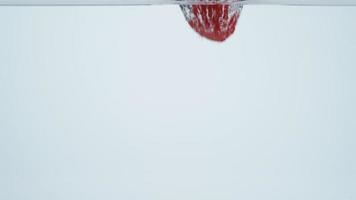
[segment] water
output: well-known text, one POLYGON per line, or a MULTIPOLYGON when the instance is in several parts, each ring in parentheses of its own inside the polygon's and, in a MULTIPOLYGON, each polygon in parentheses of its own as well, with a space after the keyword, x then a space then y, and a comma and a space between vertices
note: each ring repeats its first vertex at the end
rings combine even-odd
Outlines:
POLYGON ((40 200, 57 199, 61 200, 134 199, 163 200, 171 199, 272 200, 300 199, 313 200, 356 199, 355 183, 356 165, 356 78, 356 8, 344 7, 244 6, 234 34, 222 43, 212 42, 202 37, 189 27, 178 5, 161 6, 71 7, 0 7, 0 200, 40 200))
POLYGON ((174 4, 179 4, 189 25, 198 33, 202 36, 213 41, 223 42, 234 33, 243 5, 254 4, 269 4, 292 5, 302 5, 347 6, 352 6, 356 5, 356 0, 343 0, 339 1, 331 0, 311 0, 307 1, 303 0, 226 0, 222 1, 218 0, 209 1, 195 0, 121 0, 0 0, 0 5, 15 6, 72 6, 89 5, 93 6, 106 5, 114 5, 118 6, 127 5, 151 5, 174 4))
POLYGON ((330 0, 312 0, 308 1, 302 0, 233 0, 221 1, 183 0, 184 1, 178 0, 174 1, 168 0, 0 0, 0 5, 15 6, 62 6, 99 5, 150 5, 173 4, 179 4, 189 25, 198 33, 202 36, 213 41, 223 42, 234 33, 243 5, 252 4, 270 4, 293 5, 314 5, 337 6, 356 5, 356 0, 344 0, 340 1, 330 0))

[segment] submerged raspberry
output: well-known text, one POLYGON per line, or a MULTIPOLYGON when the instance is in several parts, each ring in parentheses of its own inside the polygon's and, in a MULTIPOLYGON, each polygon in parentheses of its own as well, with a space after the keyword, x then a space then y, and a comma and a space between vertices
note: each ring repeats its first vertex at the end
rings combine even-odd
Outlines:
POLYGON ((181 8, 184 14, 186 19, 190 25, 196 32, 205 37, 211 40, 218 41, 223 41, 225 40, 234 33, 239 16, 242 8, 240 5, 236 4, 222 5, 224 4, 213 4, 211 5, 181 5, 181 8))

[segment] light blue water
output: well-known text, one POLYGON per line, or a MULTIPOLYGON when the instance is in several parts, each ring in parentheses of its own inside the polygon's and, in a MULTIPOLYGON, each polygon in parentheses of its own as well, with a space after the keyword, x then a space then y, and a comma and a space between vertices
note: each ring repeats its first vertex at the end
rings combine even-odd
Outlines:
POLYGON ((356 160, 355 156, 356 148, 356 57, 356 15, 355 8, 322 7, 245 6, 235 34, 224 43, 214 43, 200 37, 188 27, 178 6, 132 7, 0 7, 0 199, 9 200, 58 200, 135 199, 162 200, 172 199, 267 200, 284 200, 288 199, 323 200, 356 199, 356 160))

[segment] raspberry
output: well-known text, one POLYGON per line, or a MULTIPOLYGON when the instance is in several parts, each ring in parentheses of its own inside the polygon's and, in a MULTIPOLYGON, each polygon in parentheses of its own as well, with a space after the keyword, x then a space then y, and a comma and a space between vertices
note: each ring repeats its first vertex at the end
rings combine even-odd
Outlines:
POLYGON ((236 4, 210 4, 208 5, 181 5, 181 9, 183 12, 187 21, 194 30, 202 36, 214 41, 224 41, 230 36, 234 33, 239 16, 243 6, 236 4))

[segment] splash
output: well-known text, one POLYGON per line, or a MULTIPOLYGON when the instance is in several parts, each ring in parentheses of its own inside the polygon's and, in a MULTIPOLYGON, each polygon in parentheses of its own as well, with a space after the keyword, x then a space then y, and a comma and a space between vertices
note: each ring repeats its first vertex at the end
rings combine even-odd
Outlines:
POLYGON ((242 8, 242 4, 231 3, 233 4, 222 4, 200 5, 180 5, 181 9, 186 19, 189 24, 197 33, 206 38, 211 40, 220 42, 224 41, 232 35, 235 31, 236 27, 242 8))

